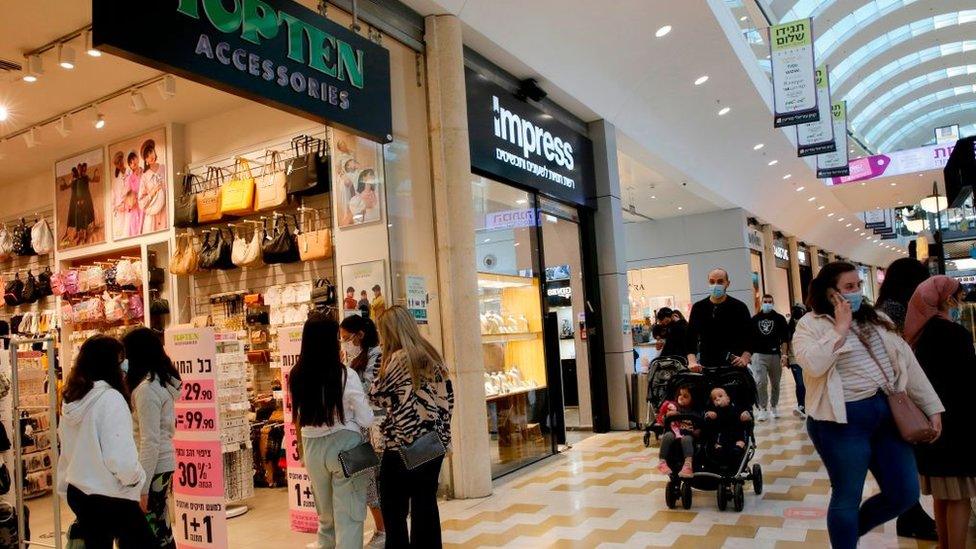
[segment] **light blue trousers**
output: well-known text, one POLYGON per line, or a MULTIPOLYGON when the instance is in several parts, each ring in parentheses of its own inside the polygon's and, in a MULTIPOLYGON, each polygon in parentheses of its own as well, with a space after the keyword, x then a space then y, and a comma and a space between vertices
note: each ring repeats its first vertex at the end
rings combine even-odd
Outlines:
POLYGON ((318 529, 318 544, 323 549, 361 549, 363 545, 363 536, 369 475, 362 475, 352 478, 345 478, 338 457, 339 453, 354 448, 364 440, 360 433, 347 430, 341 430, 323 437, 303 437, 304 458, 313 489, 319 522, 318 529))

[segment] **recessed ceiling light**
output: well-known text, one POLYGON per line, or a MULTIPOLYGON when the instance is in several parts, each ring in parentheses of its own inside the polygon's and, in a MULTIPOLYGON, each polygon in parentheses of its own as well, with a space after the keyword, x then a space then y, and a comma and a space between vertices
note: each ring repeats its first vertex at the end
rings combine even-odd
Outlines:
POLYGON ((708 75, 704 75, 694 80, 694 85, 697 86, 701 85, 708 81, 709 77, 708 75))
POLYGON ((721 116, 723 116, 729 112, 731 111, 730 107, 724 107, 718 111, 718 115, 721 116))
POLYGON ((827 214, 827 217, 833 217, 835 214, 832 212, 831 212, 827 214))
POLYGON ((893 182, 891 182, 890 185, 891 186, 893 187, 897 185, 897 183, 893 182))
POLYGON ((792 176, 792 174, 786 174, 781 178, 784 180, 790 179, 792 176))
POLYGON ((775 160, 775 159, 768 162, 768 166, 773 166, 777 164, 778 164, 778 160, 775 160))
POLYGON ((661 38, 665 36, 671 32, 672 28, 670 25, 666 25, 661 27, 656 31, 655 35, 657 38, 661 38))
POLYGON ((527 199, 517 199, 516 202, 516 204, 522 205, 527 204, 527 199))
POLYGON ((9 118, 9 111, 7 107, 2 105, 0 105, 0 122, 5 121, 9 118))
POLYGON ((837 220, 840 222, 842 222, 846 219, 842 217, 837 220))
POLYGON ((809 198, 808 197, 808 202, 812 202, 816 200, 816 198, 817 197, 813 196, 809 198))
POLYGON ((683 208, 682 206, 678 206, 677 208, 679 211, 684 209, 683 208))
POLYGON ((747 20, 747 16, 743 16, 738 20, 742 21, 746 21, 747 20))
POLYGON ((486 243, 488 243, 492 240, 489 238, 485 238, 483 242, 486 243))
POLYGON ((847 222, 846 227, 851 227, 852 225, 852 223, 848 223, 847 222))
POLYGON ((798 192, 800 192, 804 190, 805 188, 806 187, 801 185, 795 189, 798 192))
POLYGON ((650 198, 652 199, 656 199, 656 195, 651 195, 650 198))
POLYGON ((821 210, 825 209, 825 206, 823 205, 821 205, 816 209, 821 210))
POLYGON ((925 175, 921 173, 918 174, 919 177, 923 177, 925 175))
POLYGON ((757 143, 753 148, 753 150, 759 150, 763 148, 765 144, 761 143, 757 143))

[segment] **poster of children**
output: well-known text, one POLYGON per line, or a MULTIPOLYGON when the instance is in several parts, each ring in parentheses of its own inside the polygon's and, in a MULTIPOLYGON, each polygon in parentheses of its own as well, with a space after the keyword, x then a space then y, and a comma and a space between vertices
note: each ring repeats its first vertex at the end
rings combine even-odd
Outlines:
POLYGON ((385 263, 382 259, 363 263, 341 266, 341 280, 344 292, 342 297, 343 311, 343 318, 356 314, 375 320, 387 307, 384 294, 385 282, 385 263))
POLYGON ((383 183, 383 167, 382 146, 363 138, 356 137, 341 131, 332 129, 331 150, 333 169, 335 173, 332 193, 335 197, 335 214, 340 228, 366 224, 380 221, 382 217, 383 183))
POLYGON ((168 217, 167 196, 168 188, 166 162, 168 150, 165 129, 160 128, 137 137, 131 138, 109 146, 108 152, 112 199, 111 203, 112 237, 116 240, 138 236, 168 229, 168 217))
POLYGON ((104 168, 103 148, 98 148, 55 163, 55 187, 58 249, 63 250, 76 247, 101 243, 105 241, 104 198, 104 168))

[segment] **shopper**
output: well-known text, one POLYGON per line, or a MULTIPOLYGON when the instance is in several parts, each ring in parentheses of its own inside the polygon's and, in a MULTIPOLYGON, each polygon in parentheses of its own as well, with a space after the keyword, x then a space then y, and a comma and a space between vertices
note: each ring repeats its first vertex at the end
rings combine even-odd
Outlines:
POLYGON ((678 356, 683 357, 688 354, 685 350, 686 330, 686 323, 674 320, 674 310, 663 306, 656 314, 657 326, 661 326, 661 337, 664 341, 664 345, 660 350, 660 356, 678 356))
MULTIPOLYGON (((382 354, 377 331, 373 321, 358 315, 351 315, 342 321, 339 331, 343 364, 355 371, 366 389, 371 387, 379 369, 382 354)), ((376 530, 367 546, 373 548, 384 548, 386 536, 381 507, 380 493, 378 483, 379 472, 374 469, 367 474, 369 482, 367 492, 367 504, 376 526, 376 530)), ((362 433, 366 440, 375 441, 381 440, 378 424, 374 423, 362 433)), ((374 415, 379 415, 382 411, 374 406, 374 415)), ((378 458, 383 456, 378 450, 378 458)))
POLYGON ((845 262, 833 262, 823 267, 811 283, 807 305, 813 311, 799 320, 793 340, 796 356, 802 368, 807 391, 806 406, 809 435, 827 470, 832 488, 827 523, 831 545, 838 549, 854 549, 861 535, 907 511, 919 498, 919 486, 912 447, 902 439, 896 427, 883 390, 905 391, 929 418, 935 431, 940 431, 943 406, 908 345, 895 330, 893 325, 864 301, 856 266, 845 262), (880 492, 861 504, 864 482, 869 469, 880 486, 880 492), (887 388, 886 378, 892 380, 893 387, 887 388))
POLYGON ((123 363, 127 388, 131 391, 139 452, 139 458, 147 477, 142 487, 140 506, 145 514, 155 541, 152 547, 175 549, 168 503, 173 473, 176 467, 173 439, 175 428, 175 414, 174 405, 179 396, 181 384, 180 375, 165 351, 161 340, 151 329, 143 327, 132 330, 123 339, 126 359, 123 363))
POLYGON ((693 371, 701 371, 702 367, 721 368, 732 366, 746 368, 752 358, 747 349, 751 340, 750 323, 751 315, 745 303, 727 294, 730 281, 727 271, 722 268, 715 268, 708 274, 709 296, 693 305, 688 322, 686 347, 689 369, 693 371))
MULTIPOLYGON (((918 286, 930 276, 929 269, 915 258, 901 258, 891 263, 885 271, 885 278, 879 290, 876 308, 887 316, 895 325, 899 332, 903 330, 909 301, 918 286)), ((935 522, 918 503, 897 518, 897 536, 934 541, 938 538, 935 522)))
POLYGON ((782 370, 788 367, 788 358, 787 347, 789 339, 789 328, 785 317, 774 309, 774 299, 769 293, 762 297, 761 309, 752 319, 752 340, 750 345, 753 373, 756 379, 758 396, 756 420, 762 422, 769 418, 776 419, 780 392, 782 370))
POLYGON ((124 356, 124 347, 117 339, 96 334, 81 345, 74 367, 69 372, 63 391, 63 407, 59 430, 61 450, 57 474, 57 489, 76 516, 76 525, 87 549, 111 549, 116 540, 120 549, 141 549, 153 546, 152 536, 139 504, 146 475, 140 461, 133 436, 129 397, 121 368, 124 356))
POLYGON ((792 340, 798 322, 806 313, 805 307, 800 304, 794 304, 791 310, 791 317, 788 325, 790 342, 788 349, 788 359, 789 367, 795 383, 795 393, 797 405, 792 412, 802 419, 806 419, 805 402, 805 396, 806 392, 801 368, 796 359, 794 347, 792 340))
POLYGON ((430 431, 436 432, 445 449, 449 449, 451 440, 450 424, 454 401, 453 389, 446 366, 436 349, 420 335, 412 315, 403 306, 391 306, 379 317, 377 325, 383 350, 380 371, 369 393, 372 401, 385 409, 386 415, 381 424, 385 450, 381 464, 380 483, 383 516, 387 531, 386 548, 417 547, 427 549, 436 549, 442 547, 439 515, 436 496, 443 455, 412 470, 407 470, 399 451, 430 431), (411 521, 409 538, 406 519, 409 511, 411 521))
POLYGON ((952 320, 957 319, 964 292, 958 280, 939 275, 922 282, 909 302, 905 324, 905 337, 914 347, 918 360, 946 408, 942 418, 942 436, 932 444, 915 446, 922 493, 933 496, 939 546, 948 549, 964 549, 967 545, 967 536, 971 509, 970 498, 976 497, 976 443, 973 439, 971 426, 972 390, 976 385, 976 352, 971 331, 952 320))
POLYGON ((362 430, 372 425, 374 417, 358 375, 340 362, 338 326, 333 320, 318 315, 306 321, 303 330, 300 355, 290 374, 289 383, 294 421, 301 434, 301 453, 311 481, 318 515, 318 548, 358 549, 362 548, 368 479, 363 475, 346 478, 339 460, 339 453, 355 448, 363 442, 362 430))

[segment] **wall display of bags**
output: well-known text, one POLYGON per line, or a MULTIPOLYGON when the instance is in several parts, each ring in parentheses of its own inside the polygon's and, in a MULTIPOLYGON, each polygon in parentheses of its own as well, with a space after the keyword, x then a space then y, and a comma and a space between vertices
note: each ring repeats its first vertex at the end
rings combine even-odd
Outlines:
POLYGON ((53 294, 51 280, 53 275, 49 267, 45 267, 44 271, 35 276, 32 270, 28 269, 25 273, 15 272, 3 273, 3 294, 4 304, 9 307, 32 304, 53 294))
POLYGON ((141 323, 146 312, 141 289, 144 283, 143 264, 138 258, 123 257, 113 260, 96 262, 92 264, 60 271, 51 275, 51 288, 53 293, 62 297, 60 314, 62 325, 84 328, 103 327, 141 323))

